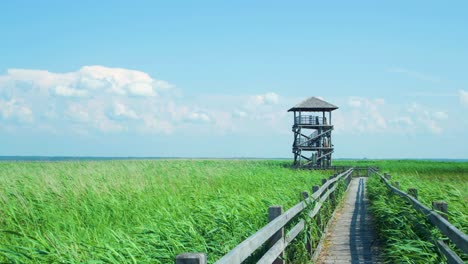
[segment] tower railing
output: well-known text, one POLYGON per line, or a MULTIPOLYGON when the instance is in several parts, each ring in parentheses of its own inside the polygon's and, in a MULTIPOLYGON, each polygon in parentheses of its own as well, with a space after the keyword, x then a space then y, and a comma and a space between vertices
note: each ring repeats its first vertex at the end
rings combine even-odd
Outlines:
POLYGON ((293 144, 294 147, 319 147, 319 141, 324 135, 325 139, 324 137, 325 142, 323 142, 323 147, 329 147, 328 140, 329 138, 326 137, 327 134, 331 133, 332 129, 328 129, 319 134, 317 130, 312 133, 307 137, 303 135, 296 138, 295 142, 293 144))
POLYGON ((297 116, 294 121, 294 124, 297 125, 328 125, 327 123, 327 119, 322 117, 310 115, 304 115, 300 116, 297 116))

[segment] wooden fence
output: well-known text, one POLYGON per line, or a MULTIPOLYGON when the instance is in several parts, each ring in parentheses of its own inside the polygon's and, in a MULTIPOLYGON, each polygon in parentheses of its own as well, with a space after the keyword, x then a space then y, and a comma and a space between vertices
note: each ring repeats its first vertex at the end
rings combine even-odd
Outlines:
MULTIPOLYGON (((252 235, 238 245, 232 250, 216 262, 216 264, 231 264, 240 263, 245 260, 253 253, 264 245, 268 245, 268 250, 260 259, 257 263, 272 263, 277 264, 284 263, 283 255, 286 248, 297 236, 301 232, 305 230, 305 220, 302 219, 284 235, 285 226, 291 222, 298 214, 302 212, 315 202, 313 209, 307 213, 309 218, 314 218, 319 212, 322 206, 329 197, 333 202, 335 198, 334 192, 341 180, 345 181, 346 187, 350 183, 353 171, 353 168, 349 168, 341 173, 332 175, 329 179, 322 179, 322 186, 312 186, 312 194, 310 198, 307 192, 302 193, 303 200, 285 212, 283 213, 282 206, 273 206, 268 208, 268 213, 269 223, 252 235)), ((177 256, 175 260, 176 264, 206 264, 207 258, 204 253, 185 253, 177 256)), ((313 250, 309 242, 306 247, 311 257, 313 250)))
MULTIPOLYGON (((409 201, 411 205, 425 216, 427 220, 435 226, 446 236, 456 245, 456 247, 466 254, 468 254, 468 236, 451 224, 447 219, 447 204, 442 201, 435 201, 432 203, 433 209, 427 207, 417 200, 417 189, 412 188, 408 189, 408 194, 398 189, 399 185, 399 182, 394 182, 394 187, 390 182, 391 176, 385 172, 384 176, 372 168, 372 172, 379 176, 380 178, 391 192, 409 201), (442 212, 441 216, 438 212, 442 212)), ((439 240, 434 243, 447 258, 449 264, 455 263, 460 264, 464 263, 462 259, 445 244, 442 240, 439 240)))
MULTIPOLYGON (((327 170, 331 171, 338 172, 344 171, 350 168, 352 166, 343 166, 339 165, 341 166, 335 166, 315 167, 305 167, 300 169, 322 170, 327 170)), ((353 169, 354 174, 357 176, 358 174, 362 176, 367 176, 370 172, 372 170, 377 170, 378 172, 379 168, 378 167, 364 166, 354 166, 353 169)))

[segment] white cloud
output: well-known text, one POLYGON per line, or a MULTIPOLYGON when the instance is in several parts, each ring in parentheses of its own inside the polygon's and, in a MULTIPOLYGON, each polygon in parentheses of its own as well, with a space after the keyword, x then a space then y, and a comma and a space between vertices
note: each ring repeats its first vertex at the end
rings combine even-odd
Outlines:
MULTIPOLYGON (((277 109, 285 106, 280 105, 280 96, 276 93, 272 92, 268 92, 268 93, 249 96, 245 97, 245 96, 238 99, 239 101, 235 107, 229 113, 229 117, 236 117, 239 119, 248 119, 252 120, 257 119, 264 119, 266 114, 268 114, 277 109), (242 105, 241 109, 237 109, 238 105, 242 105)), ((285 111, 283 108, 281 111, 285 111)), ((222 127, 227 127, 226 125, 222 127)))
POLYGON ((446 112, 440 111, 438 111, 434 113, 434 117, 439 120, 444 120, 448 119, 448 114, 446 112))
POLYGON ((15 99, 12 99, 7 101, 3 100, 0 100, 0 113, 2 118, 6 120, 10 120, 15 119, 21 122, 25 122, 29 123, 33 121, 33 113, 31 109, 19 101, 15 99))
POLYGON ((348 105, 351 109, 348 111, 343 112, 339 111, 334 114, 334 122, 338 132, 363 133, 377 133, 386 131, 388 127, 387 117, 383 113, 383 109, 385 109, 385 100, 378 98, 374 99, 352 96, 347 99, 348 105))
POLYGON ((97 129, 98 129, 103 132, 118 132, 126 130, 126 126, 125 126, 122 124, 106 118, 104 118, 101 116, 94 120, 95 122, 93 123, 97 129))
POLYGON ((210 120, 209 116, 207 114, 203 113, 191 112, 193 113, 189 113, 187 118, 192 121, 196 121, 209 122, 210 120))
POLYGON ((73 122, 71 124, 75 123, 79 124, 82 131, 88 131, 94 129, 103 132, 118 132, 122 131, 127 130, 127 126, 125 123, 119 122, 110 118, 106 114, 105 109, 108 107, 99 100, 92 100, 90 101, 74 103, 69 104, 67 109, 65 113, 68 120, 73 122))
POLYGON ((264 96, 265 98, 264 100, 266 104, 277 104, 279 101, 279 95, 275 93, 271 92, 270 93, 266 93, 264 96))
POLYGON ((40 70, 18 69, 9 69, 4 77, 7 82, 17 82, 27 84, 32 88, 46 89, 50 88, 54 88, 60 85, 67 85, 72 83, 76 78, 76 73, 62 73, 64 74, 56 73, 52 73, 48 71, 40 70))
POLYGON ((444 131, 443 130, 436 122, 432 121, 428 121, 426 124, 428 128, 429 128, 432 133, 436 134, 440 134, 444 131))
POLYGON ((384 105, 385 104, 385 100, 382 98, 377 98, 376 100, 375 98, 375 103, 379 105, 384 105))
POLYGON ((368 134, 402 134, 425 133, 429 132, 433 134, 441 134, 449 121, 449 114, 445 111, 438 109, 437 110, 415 103, 406 108, 404 105, 392 104, 388 104, 383 98, 366 98, 353 96, 348 98, 345 105, 338 111, 333 113, 333 121, 337 133, 368 134))
POLYGON ((468 106, 468 91, 463 90, 459 90, 459 97, 460 101, 464 106, 468 106))
POLYGON ((110 68, 102 66, 84 66, 77 73, 78 80, 84 78, 87 80, 96 81, 97 87, 105 87, 107 91, 119 94, 125 94, 129 93, 133 95, 146 96, 153 96, 155 87, 151 85, 155 82, 148 74, 140 71, 118 68, 110 68))
POLYGON ((113 109, 113 116, 119 118, 138 119, 139 117, 134 110, 130 109, 129 107, 122 103, 118 102, 114 102, 113 109))
POLYGON ((66 115, 72 119, 72 120, 82 122, 89 122, 91 119, 91 114, 89 113, 89 109, 87 106, 75 103, 69 105, 66 111, 66 115))
POLYGON ((138 96, 155 96, 156 94, 154 88, 150 85, 152 84, 144 83, 133 83, 128 86, 128 90, 130 94, 138 96))
POLYGON ((348 102, 349 106, 357 108, 361 107, 362 103, 361 104, 361 100, 358 100, 360 99, 354 97, 350 97, 348 100, 348 102))
MULTIPOLYGON (((55 73, 37 70, 10 70, 4 75, 0 76, 0 99, 0 117, 2 129, 18 125, 13 121, 30 122, 39 129, 53 133, 77 133, 81 135, 92 135, 97 132, 116 133, 120 132, 161 134, 194 133, 204 134, 209 133, 259 135, 265 133, 278 135, 289 134, 293 115, 285 111, 301 99, 281 96, 274 92, 248 95, 203 95, 198 98, 185 98, 164 91, 169 90, 174 91, 174 86, 166 81, 156 80, 146 73, 132 70, 99 66, 86 66, 74 72, 64 73, 55 73)), ((409 107, 392 104, 381 98, 352 97, 341 98, 340 111, 334 111, 332 120, 337 132, 351 134, 385 134, 421 132, 439 134, 443 132, 449 119, 449 113, 443 109, 434 109, 416 104, 409 107)), ((459 94, 462 103, 468 105, 468 92, 460 89, 459 94)))
MULTIPOLYGON (((12 69, 0 77, 0 102, 0 116, 3 120, 3 127, 15 125, 15 121, 28 122, 41 121, 34 124, 55 132, 74 132, 82 134, 91 134, 97 131, 108 133, 127 131, 131 132, 172 134, 187 131, 205 133, 215 128, 216 133, 241 133, 252 134, 267 130, 271 133, 290 133, 291 115, 285 111, 296 102, 296 98, 281 97, 275 92, 252 95, 219 95, 196 98, 181 98, 163 91, 170 90, 175 86, 165 81, 153 79, 149 74, 139 71, 99 66, 86 66, 74 72, 54 73, 40 70, 12 69), (216 100, 206 100, 206 98, 216 98, 216 100)), ((391 133, 421 130, 442 133, 449 116, 442 108, 436 110, 416 105, 406 109, 401 106, 390 105, 382 98, 353 97, 343 98, 343 107, 338 111, 333 113, 333 121, 337 132, 368 134, 373 133, 391 133)), ((460 100, 468 96, 468 92, 460 90, 460 100)))
POLYGON ((413 119, 409 116, 402 116, 394 118, 390 120, 389 119, 389 123, 393 129, 402 130, 404 131, 408 129, 413 130, 414 128, 414 123, 413 119))
POLYGON ((157 118, 153 116, 148 115, 143 117, 143 119, 145 126, 143 127, 143 131, 149 133, 158 133, 171 134, 174 130, 174 126, 170 122, 163 120, 157 118))
POLYGON ((217 133, 223 133, 236 131, 236 129, 239 129, 239 124, 234 122, 234 121, 231 114, 227 112, 221 111, 217 111, 212 113, 212 115, 214 120, 214 124, 217 133))
POLYGON ((187 104, 188 105, 177 104, 170 101, 165 104, 165 108, 157 111, 161 112, 165 112, 169 115, 172 122, 182 125, 187 122, 196 123, 207 123, 211 121, 211 112, 210 110, 187 104))
POLYGON ((443 111, 433 111, 417 103, 413 103, 408 109, 408 112, 412 114, 415 118, 416 122, 422 125, 425 129, 429 129, 433 134, 441 134, 443 131, 443 125, 444 125, 443 121, 448 119, 448 114, 443 111))
POLYGON ((120 68, 112 68, 101 66, 85 66, 77 71, 65 73, 54 73, 42 70, 18 69, 9 69, 6 76, 2 76, 1 85, 17 86, 19 84, 27 85, 31 89, 39 89, 42 93, 52 92, 60 96, 73 97, 82 97, 93 91, 93 95, 98 91, 109 94, 141 96, 155 96, 158 90, 167 90, 174 86, 164 80, 156 80, 146 73, 139 71, 120 68))
POLYGON ((86 90, 82 90, 74 89, 64 86, 60 85, 55 87, 55 93, 60 96, 71 97, 83 97, 87 95, 88 94, 86 90))
MULTIPOLYGON (((171 131, 168 124, 172 122, 168 107, 172 103, 171 93, 165 92, 175 87, 166 81, 155 79, 145 72, 120 68, 113 68, 101 66, 85 66, 76 71, 63 73, 55 73, 44 70, 24 69, 8 69, 5 75, 0 75, 0 98, 7 99, 0 102, 0 117, 13 125, 14 121, 33 122, 33 113, 37 113, 41 126, 61 130, 82 131, 84 135, 94 130, 109 132, 124 131, 130 129, 143 131, 148 123, 154 129, 156 119, 158 124, 162 124, 167 128, 155 130, 165 133, 171 131), (147 116, 146 121, 142 119, 143 115, 147 116), (148 116, 155 119, 148 119, 148 116)), ((194 121, 198 120, 204 122, 209 120, 208 113, 196 112, 188 117, 194 121)))
POLYGON ((153 83, 152 83, 155 88, 158 89, 162 90, 166 90, 170 89, 174 87, 173 85, 165 81, 159 80, 153 80, 153 83))
POLYGON ((279 101, 279 95, 273 92, 268 92, 268 93, 257 95, 251 98, 256 105, 273 105, 278 103, 279 101))
POLYGON ((234 116, 241 118, 243 118, 247 116, 247 113, 245 111, 241 111, 237 110, 233 112, 234 116))

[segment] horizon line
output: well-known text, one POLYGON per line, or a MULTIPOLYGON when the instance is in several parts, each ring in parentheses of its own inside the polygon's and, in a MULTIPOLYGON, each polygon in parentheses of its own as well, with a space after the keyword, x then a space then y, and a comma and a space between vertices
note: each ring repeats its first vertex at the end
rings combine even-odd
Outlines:
MULTIPOLYGON (((81 160, 128 160, 163 159, 173 160, 178 159, 186 159, 201 160, 205 159, 220 160, 286 160, 292 160, 292 158, 280 157, 251 157, 247 156, 243 157, 202 157, 204 156, 196 157, 172 156, 101 156, 85 155, 81 156, 57 155, 50 156, 46 155, 0 155, 0 161, 52 161, 81 160)), ((370 158, 366 157, 360 158, 353 158, 347 157, 345 158, 334 158, 334 160, 358 160, 362 161, 367 160, 419 160, 442 161, 461 161, 468 162, 468 158, 370 158)))

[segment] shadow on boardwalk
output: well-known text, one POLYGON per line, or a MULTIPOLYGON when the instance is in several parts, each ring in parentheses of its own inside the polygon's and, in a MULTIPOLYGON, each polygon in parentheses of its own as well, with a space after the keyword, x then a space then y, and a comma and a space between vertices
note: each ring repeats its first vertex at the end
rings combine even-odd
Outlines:
POLYGON ((351 183, 346 196, 343 207, 338 211, 332 224, 330 227, 325 239, 325 247, 317 263, 382 263, 381 259, 379 255, 379 250, 372 224, 371 217, 367 209, 368 205, 365 195, 365 184, 368 178, 354 178, 351 183))

